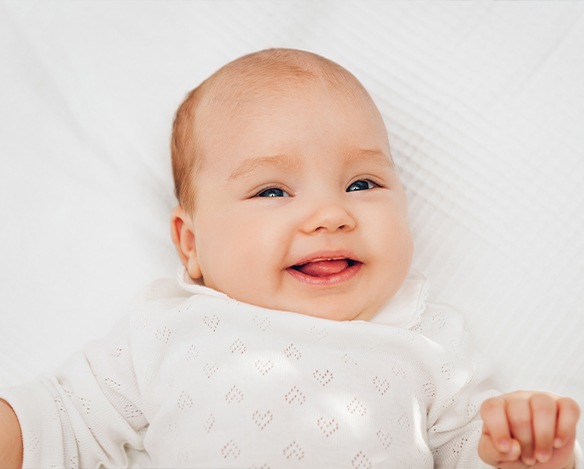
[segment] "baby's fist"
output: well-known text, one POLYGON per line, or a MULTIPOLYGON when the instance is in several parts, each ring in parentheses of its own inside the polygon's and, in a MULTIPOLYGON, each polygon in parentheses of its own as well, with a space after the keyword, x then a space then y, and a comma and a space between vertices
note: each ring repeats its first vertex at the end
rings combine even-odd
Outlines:
POLYGON ((534 469, 561 469, 574 467, 574 450, 576 434, 576 428, 580 413, 579 405, 572 399, 539 392, 518 391, 487 400, 481 406, 481 415, 483 419, 483 434, 479 443, 479 455, 486 463, 496 467, 512 469, 530 467, 534 469))

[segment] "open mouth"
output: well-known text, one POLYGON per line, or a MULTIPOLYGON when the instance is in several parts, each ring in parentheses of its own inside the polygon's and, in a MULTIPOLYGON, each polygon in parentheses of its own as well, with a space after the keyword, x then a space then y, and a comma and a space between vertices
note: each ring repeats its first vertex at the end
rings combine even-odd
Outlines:
POLYGON ((327 259, 311 261, 303 264, 292 266, 293 269, 308 276, 317 277, 326 277, 332 275, 338 274, 358 263, 358 261, 346 258, 340 259, 327 259))
POLYGON ((313 284, 325 284, 327 285, 339 283, 348 280, 357 274, 363 264, 359 261, 348 257, 318 257, 292 266, 287 269, 289 273, 299 280, 313 284))

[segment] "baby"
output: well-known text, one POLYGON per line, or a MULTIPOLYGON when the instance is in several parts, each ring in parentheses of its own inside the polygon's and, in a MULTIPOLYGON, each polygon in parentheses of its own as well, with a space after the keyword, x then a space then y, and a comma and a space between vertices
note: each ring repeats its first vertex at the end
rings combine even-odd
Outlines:
POLYGON ((0 467, 126 466, 128 449, 146 452, 153 467, 340 467, 429 468, 433 467, 572 468, 580 464, 575 437, 579 408, 574 400, 537 392, 519 392, 503 395, 492 392, 465 352, 460 316, 427 302, 424 279, 410 272, 413 249, 404 191, 392 160, 385 125, 370 96, 356 78, 334 62, 307 52, 277 48, 248 55, 227 64, 190 93, 177 112, 172 137, 173 172, 179 205, 172 214, 171 233, 182 263, 177 281, 161 281, 152 286, 133 314, 107 337, 71 358, 55 374, 0 394, 0 467))

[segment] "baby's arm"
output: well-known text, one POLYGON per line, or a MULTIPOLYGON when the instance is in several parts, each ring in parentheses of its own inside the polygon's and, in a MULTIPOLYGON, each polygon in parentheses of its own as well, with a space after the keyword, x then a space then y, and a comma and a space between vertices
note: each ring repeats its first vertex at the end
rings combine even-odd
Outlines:
POLYGON ((127 461, 129 448, 143 450, 144 434, 149 422, 142 411, 144 407, 134 371, 134 361, 126 323, 121 323, 112 333, 102 340, 90 343, 84 351, 72 355, 51 374, 44 374, 33 380, 19 386, 0 389, 0 469, 24 467, 123 467, 127 461))
POLYGON ((0 468, 4 469, 21 468, 23 457, 23 447, 20 426, 16 415, 10 406, 0 398, 0 468))
POLYGON ((580 413, 580 409, 575 401, 569 398, 554 396, 546 393, 519 391, 489 399, 482 405, 481 414, 484 422, 483 433, 479 445, 479 456, 488 464, 502 468, 521 468, 530 467, 534 469, 542 468, 573 469, 575 465, 575 450, 576 428, 580 413))

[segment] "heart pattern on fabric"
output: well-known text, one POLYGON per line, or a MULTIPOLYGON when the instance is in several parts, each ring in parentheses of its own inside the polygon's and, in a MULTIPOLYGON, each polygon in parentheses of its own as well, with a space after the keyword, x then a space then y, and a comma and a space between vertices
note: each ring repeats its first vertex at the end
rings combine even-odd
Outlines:
POLYGON ((256 326, 261 330, 265 332, 270 326, 271 322, 269 318, 256 315, 253 320, 256 326))
POLYGON ((323 433, 327 438, 329 437, 339 429, 339 424, 334 418, 330 420, 325 419, 324 417, 320 417, 317 421, 317 426, 323 433))
POLYGON ((259 428, 261 430, 262 430, 269 424, 270 424, 273 418, 272 412, 268 410, 264 414, 259 411, 255 411, 252 416, 255 423, 259 428))
POLYGON ((288 459, 294 459, 299 461, 303 459, 304 457, 304 452, 301 447, 300 447, 296 441, 294 441, 288 445, 283 451, 284 456, 288 459))
POLYGON ((220 319, 216 315, 213 315, 209 316, 204 316, 203 321, 206 326, 213 332, 216 332, 218 328, 220 323, 220 319))
POLYGON ((383 378, 383 379, 377 376, 376 375, 373 379, 373 383, 378 392, 382 395, 385 395, 390 389, 390 383, 387 379, 383 378))
POLYGON ((255 366, 257 370, 260 374, 265 375, 270 371, 271 371, 274 366, 273 362, 269 360, 265 361, 259 360, 255 362, 255 366))
POLYGON ((315 370, 313 374, 313 376, 323 387, 326 386, 333 380, 334 376, 332 372, 328 370, 321 371, 319 370, 315 370))
POLYGON ((225 397, 226 402, 231 403, 239 403, 243 401, 244 395, 242 391, 236 386, 234 385, 228 392, 225 397))
POLYGON ((294 404, 295 403, 301 405, 303 405, 306 400, 306 396, 295 386, 293 386, 293 388, 284 396, 286 401, 290 404, 294 404))
POLYGON ((238 446, 231 440, 222 448, 221 453, 225 459, 237 459, 239 456, 241 452, 238 446))

